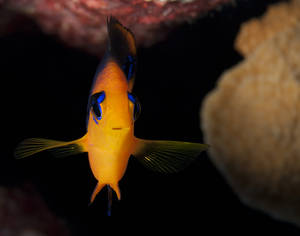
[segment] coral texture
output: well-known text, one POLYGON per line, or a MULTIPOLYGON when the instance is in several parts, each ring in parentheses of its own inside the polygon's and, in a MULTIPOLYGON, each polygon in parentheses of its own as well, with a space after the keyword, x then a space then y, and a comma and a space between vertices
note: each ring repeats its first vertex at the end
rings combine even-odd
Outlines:
POLYGON ((48 235, 49 236, 66 236, 70 234, 63 222, 57 219, 49 210, 39 195, 34 189, 31 185, 27 185, 22 188, 10 188, 0 187, 0 235, 3 236, 27 235, 36 236, 48 235))
POLYGON ((207 96, 203 104, 201 112, 202 120, 202 126, 206 143, 211 144, 210 156, 217 167, 223 174, 229 183, 244 202, 258 209, 263 210, 273 216, 300 225, 300 102, 300 25, 287 28, 259 45, 253 53, 249 53, 247 59, 235 67, 225 72, 220 78, 216 89, 207 96))
POLYGON ((273 6, 270 6, 265 14, 263 18, 256 18, 249 21, 243 24, 240 31, 235 43, 235 47, 242 55, 246 56, 255 50, 258 45, 264 41, 273 37, 278 33, 290 27, 294 27, 295 25, 299 24, 300 20, 300 0, 294 0, 289 3, 279 3, 273 6))
POLYGON ((147 46, 164 38, 170 30, 181 22, 194 19, 200 14, 212 9, 220 4, 229 1, 227 0, 128 0, 29 0, 4 0, 3 9, 8 9, 13 12, 25 15, 35 20, 42 28, 45 32, 58 35, 64 41, 70 45, 86 49, 88 51, 94 53, 100 52, 104 49, 102 45, 106 37, 106 16, 113 15, 134 32, 139 45, 147 46))

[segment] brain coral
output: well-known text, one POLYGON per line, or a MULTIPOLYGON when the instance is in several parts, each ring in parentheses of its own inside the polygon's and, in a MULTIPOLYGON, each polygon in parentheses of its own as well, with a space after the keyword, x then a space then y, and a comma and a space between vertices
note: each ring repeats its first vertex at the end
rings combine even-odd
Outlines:
POLYGON ((223 74, 220 79, 215 90, 208 95, 204 101, 201 112, 202 126, 204 133, 205 142, 211 145, 210 154, 212 160, 225 177, 234 190, 244 202, 256 208, 261 209, 275 217, 295 223, 300 225, 300 83, 300 27, 296 26, 280 33, 258 46, 254 52, 249 55, 246 60, 223 74))

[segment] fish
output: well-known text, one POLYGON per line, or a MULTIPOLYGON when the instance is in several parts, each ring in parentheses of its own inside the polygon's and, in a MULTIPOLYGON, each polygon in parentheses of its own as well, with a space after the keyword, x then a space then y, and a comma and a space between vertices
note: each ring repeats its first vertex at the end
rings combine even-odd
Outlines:
POLYGON ((89 163, 92 172, 97 181, 97 184, 90 198, 90 204, 93 203, 98 193, 107 185, 109 202, 107 215, 111 215, 112 190, 114 191, 118 199, 121 200, 121 192, 119 186, 119 182, 124 175, 128 164, 129 158, 132 156, 148 169, 162 173, 174 173, 183 169, 195 160, 201 153, 209 147, 205 144, 178 141, 156 140, 146 140, 135 137, 134 132, 134 125, 141 112, 141 106, 139 101, 132 91, 136 74, 137 62, 137 51, 134 35, 129 29, 124 27, 115 17, 111 16, 107 18, 107 25, 108 39, 106 52, 96 72, 88 101, 87 111, 86 134, 81 138, 71 141, 60 141, 41 138, 31 138, 23 140, 15 149, 15 157, 18 159, 27 157, 43 151, 51 151, 54 156, 61 157, 87 152, 89 163))

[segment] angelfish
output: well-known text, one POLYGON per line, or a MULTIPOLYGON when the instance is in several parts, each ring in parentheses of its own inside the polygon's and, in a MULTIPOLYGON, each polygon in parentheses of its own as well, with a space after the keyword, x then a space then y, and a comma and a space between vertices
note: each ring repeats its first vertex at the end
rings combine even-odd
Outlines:
POLYGON ((109 204, 109 215, 110 213, 112 188, 120 201, 121 195, 118 183, 123 176, 126 170, 129 158, 132 155, 145 166, 154 171, 165 173, 169 173, 176 172, 182 169, 198 157, 201 152, 207 149, 207 145, 198 143, 194 143, 173 141, 160 141, 139 139, 134 136, 134 123, 138 117, 141 109, 138 99, 132 92, 135 76, 137 55, 134 36, 132 32, 126 28, 114 17, 110 17, 107 21, 108 40, 106 53, 96 72, 88 103, 87 126, 87 132, 82 138, 68 142, 37 138, 26 139, 19 144, 15 151, 16 158, 23 158, 46 150, 53 151, 54 155, 59 156, 66 156, 84 152, 88 152, 89 163, 93 174, 98 182, 91 196, 90 203, 92 203, 97 195, 104 186, 108 186, 109 204))

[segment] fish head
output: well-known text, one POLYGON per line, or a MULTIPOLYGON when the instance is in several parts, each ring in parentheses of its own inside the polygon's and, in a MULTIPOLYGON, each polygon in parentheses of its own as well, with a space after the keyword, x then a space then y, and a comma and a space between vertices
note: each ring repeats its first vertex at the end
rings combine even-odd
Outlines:
POLYGON ((91 128, 101 133, 103 132, 112 131, 125 132, 133 129, 135 121, 140 113, 140 105, 138 99, 133 94, 128 92, 127 90, 114 92, 108 90, 108 91, 103 90, 92 95, 90 99, 89 114, 89 129, 91 128))

